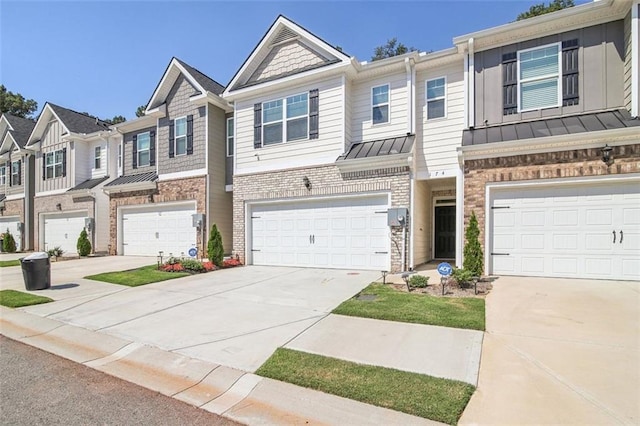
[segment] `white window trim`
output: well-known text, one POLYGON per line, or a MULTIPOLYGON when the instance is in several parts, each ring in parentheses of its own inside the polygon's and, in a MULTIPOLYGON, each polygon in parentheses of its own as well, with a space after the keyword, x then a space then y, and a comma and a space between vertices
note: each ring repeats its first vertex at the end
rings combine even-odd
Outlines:
POLYGON ((0 166, 0 186, 6 186, 7 182, 6 166, 2 165, 4 166, 0 166))
POLYGON ((102 148, 101 146, 98 146, 94 147, 94 170, 100 170, 102 167, 102 163, 101 159, 102 153, 102 148), (98 167, 96 167, 96 164, 98 164, 98 167))
POLYGON ((63 176, 62 166, 64 162, 63 157, 59 163, 56 162, 56 152, 62 152, 62 156, 64 156, 64 150, 54 150, 56 151, 51 151, 44 153, 43 160, 45 163, 45 180, 58 178, 63 176), (46 165, 46 159, 48 155, 53 155, 53 160, 51 165, 46 165), (61 168, 61 174, 58 176, 56 176, 56 165, 60 164, 61 168), (51 167, 52 169, 52 177, 47 177, 47 169, 51 167))
POLYGON ((137 134, 136 143, 136 163, 137 167, 146 167, 150 166, 150 149, 151 145, 150 132, 145 132, 137 134), (142 150, 139 149, 140 136, 145 134, 149 135, 149 148, 142 150), (140 156, 141 152, 146 152, 144 151, 149 152, 149 160, 148 164, 141 164, 140 160, 140 156))
POLYGON ((309 140, 310 112, 310 105, 309 92, 302 92, 262 102, 262 107, 261 114, 264 114, 264 108, 264 104, 281 100, 282 102, 282 119, 271 121, 267 123, 264 122, 264 115, 262 117, 261 131, 262 133, 262 147, 276 146, 285 143, 294 143, 309 140), (307 120, 306 133, 306 137, 293 140, 287 142, 287 127, 286 125, 289 120, 299 119, 305 117, 304 115, 288 118, 287 115, 287 99, 291 97, 306 95, 307 97, 307 112, 306 116, 307 120), (267 144, 264 143, 264 127, 266 123, 268 125, 282 122, 282 142, 275 142, 267 144))
POLYGON ((174 157, 182 156, 187 154, 188 123, 188 119, 186 115, 185 116, 179 117, 174 120, 174 157), (180 136, 180 137, 184 137, 185 143, 184 148, 185 146, 185 150, 184 153, 179 154, 177 149, 178 145, 177 125, 177 121, 184 119, 185 121, 185 132, 184 136, 180 136))
POLYGON ((519 50, 517 53, 517 104, 518 112, 536 111, 549 108, 556 108, 562 106, 562 95, 563 91, 562 82, 562 47, 560 42, 557 42, 531 48, 519 50), (520 74, 521 54, 531 51, 545 49, 554 46, 557 48, 558 56, 558 74, 549 74, 523 80, 520 79, 520 74), (557 77, 558 85, 558 98, 556 104, 537 108, 521 109, 521 83, 524 83, 547 79, 554 77, 555 75, 557 77))
POLYGON ((425 105, 426 109, 425 113, 427 120, 431 120, 446 119, 447 117, 447 77, 445 76, 429 79, 425 81, 425 105), (432 99, 429 99, 428 94, 428 83, 432 81, 439 80, 444 79, 444 95, 442 96, 436 97, 432 99), (444 114, 442 117, 436 117, 430 118, 428 115, 428 103, 431 101, 437 101, 439 100, 444 100, 444 108, 443 106, 444 114))
POLYGON ((370 118, 372 126, 381 126, 389 124, 391 121, 391 109, 390 105, 391 95, 390 83, 386 83, 378 85, 371 87, 370 96, 370 118), (374 123, 373 110, 374 106, 383 106, 388 105, 388 112, 387 121, 378 123, 374 123), (386 103, 383 103, 375 105, 373 103, 373 93, 374 89, 379 88, 385 86, 387 87, 388 98, 386 103))
POLYGON ((230 117, 226 119, 226 156, 228 157, 232 157, 234 153, 230 153, 229 146, 229 139, 233 139, 235 144, 235 130, 233 126, 234 126, 235 122, 230 127, 230 123, 234 120, 234 117, 230 117), (232 131, 231 137, 229 134, 229 130, 231 127, 232 131))
MULTIPOLYGON (((14 175, 20 177, 21 171, 19 166, 18 169, 17 173, 14 173, 14 164, 19 164, 20 162, 20 160, 16 160, 18 161, 12 161, 11 164, 11 171, 10 180, 11 186, 18 186, 18 184, 16 183, 14 183, 14 175)), ((21 181, 20 186, 22 183, 21 181)))

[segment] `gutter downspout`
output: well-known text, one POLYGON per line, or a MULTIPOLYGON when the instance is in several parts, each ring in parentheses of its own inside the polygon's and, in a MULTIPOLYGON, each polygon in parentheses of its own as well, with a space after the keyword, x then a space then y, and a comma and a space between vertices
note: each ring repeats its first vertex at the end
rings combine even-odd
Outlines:
POLYGON ((462 268, 463 262, 464 229, 464 159, 463 154, 460 148, 458 148, 458 168, 456 172, 456 251, 455 263, 458 268, 462 268))
MULTIPOLYGON (((416 122, 416 109, 415 105, 416 81, 416 75, 415 62, 413 58, 405 58, 405 67, 407 75, 407 83, 408 121, 407 125, 408 133, 415 134, 416 122)), ((414 198, 415 176, 413 172, 414 167, 411 167, 409 176, 410 190, 409 195, 410 199, 409 201, 410 211, 409 220, 410 222, 408 252, 408 262, 403 259, 403 270, 414 270, 414 245, 415 225, 414 214, 416 209, 414 203, 414 198)), ((405 238, 403 238, 403 243, 406 243, 406 226, 405 228, 405 238)), ((405 251, 404 244, 403 245, 403 258, 405 251)), ((416 149, 414 144, 414 150, 416 149)))
POLYGON ((639 32, 640 19, 639 14, 640 2, 637 0, 632 3, 631 18, 631 62, 631 109, 630 113, 634 117, 640 116, 640 57, 640 30, 639 32))

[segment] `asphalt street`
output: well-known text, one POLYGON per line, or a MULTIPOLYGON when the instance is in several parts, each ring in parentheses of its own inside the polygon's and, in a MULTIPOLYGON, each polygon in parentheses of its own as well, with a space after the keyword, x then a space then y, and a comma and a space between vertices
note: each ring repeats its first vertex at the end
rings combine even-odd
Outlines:
POLYGON ((236 425, 239 424, 179 401, 29 346, 0 335, 0 423, 4 425, 145 425, 236 425))

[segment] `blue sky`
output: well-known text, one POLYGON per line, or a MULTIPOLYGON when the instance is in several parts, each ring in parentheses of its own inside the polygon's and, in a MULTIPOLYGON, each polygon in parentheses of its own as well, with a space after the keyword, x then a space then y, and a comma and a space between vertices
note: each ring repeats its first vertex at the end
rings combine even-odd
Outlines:
POLYGON ((294 1, 283 2, 215 1, 79 1, 73 2, 0 0, 0 82, 10 90, 36 100, 41 108, 47 101, 104 118, 121 115, 134 119, 136 108, 148 101, 172 56, 178 57, 225 86, 278 15, 283 14, 333 45, 341 46, 345 52, 361 61, 369 60, 374 48, 393 37, 420 50, 441 50, 452 46, 452 37, 513 21, 517 14, 542 1, 519 0, 421 1, 294 1))

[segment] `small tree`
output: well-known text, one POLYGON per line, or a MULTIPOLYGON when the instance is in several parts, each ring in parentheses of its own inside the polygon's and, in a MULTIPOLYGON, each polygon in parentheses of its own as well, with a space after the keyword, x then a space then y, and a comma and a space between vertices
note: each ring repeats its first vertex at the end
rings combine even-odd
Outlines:
POLYGON ((531 6, 528 11, 520 13, 517 17, 517 21, 553 12, 574 6, 574 0, 551 0, 547 6, 544 2, 542 3, 531 6))
POLYGON ((5 234, 4 235, 2 245, 4 246, 2 247, 4 252, 13 253, 15 253, 17 249, 15 240, 13 236, 10 232, 8 228, 5 234))
POLYGON ((83 228, 77 241, 77 251, 80 257, 81 256, 86 256, 91 253, 90 252, 92 247, 87 234, 86 230, 83 228))
POLYGON ((210 234, 207 247, 208 259, 218 267, 222 267, 223 265, 224 252, 223 248, 222 239, 220 232, 219 232, 216 224, 213 224, 210 234))
POLYGON ((474 211, 472 214, 465 234, 466 238, 466 242, 464 248, 464 255, 463 268, 471 272, 475 276, 481 276, 483 271, 483 252, 478 238, 480 230, 479 232, 478 222, 474 211))

